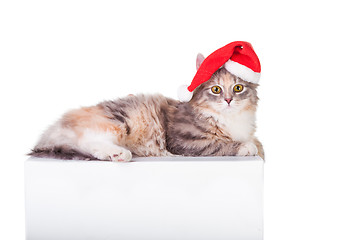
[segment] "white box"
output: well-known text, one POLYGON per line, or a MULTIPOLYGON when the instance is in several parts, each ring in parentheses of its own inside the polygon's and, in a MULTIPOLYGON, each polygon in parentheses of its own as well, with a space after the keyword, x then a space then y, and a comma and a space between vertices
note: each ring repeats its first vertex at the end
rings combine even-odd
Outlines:
POLYGON ((122 163, 99 161, 82 161, 30 158, 25 163, 26 217, 26 230, 27 240, 132 240, 254 240, 261 240, 263 236, 263 160, 259 157, 168 157, 166 158, 135 158, 134 162, 122 163))

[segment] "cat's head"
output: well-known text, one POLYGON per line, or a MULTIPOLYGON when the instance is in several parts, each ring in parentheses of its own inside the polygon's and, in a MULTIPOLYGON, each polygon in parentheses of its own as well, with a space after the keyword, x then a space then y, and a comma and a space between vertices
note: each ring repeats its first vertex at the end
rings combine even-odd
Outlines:
MULTIPOLYGON (((258 84, 247 82, 232 74, 224 68, 221 68, 215 72, 210 79, 199 86, 194 91, 194 95, 190 102, 194 106, 204 109, 208 109, 212 112, 219 114, 233 113, 237 113, 245 111, 255 111, 256 109, 258 98, 256 89, 258 84)), ((200 53, 197 58, 196 65, 198 69, 204 58, 200 53)))

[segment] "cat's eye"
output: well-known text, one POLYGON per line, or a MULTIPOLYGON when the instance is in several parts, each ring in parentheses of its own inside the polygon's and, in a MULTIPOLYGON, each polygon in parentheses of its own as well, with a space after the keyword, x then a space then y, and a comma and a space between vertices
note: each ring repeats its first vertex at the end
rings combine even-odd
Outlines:
POLYGON ((215 94, 220 94, 222 90, 221 89, 219 86, 213 86, 211 89, 211 91, 215 94))
POLYGON ((236 85, 235 85, 233 89, 234 91, 234 92, 238 93, 242 91, 243 91, 244 87, 242 86, 244 85, 238 84, 236 85))

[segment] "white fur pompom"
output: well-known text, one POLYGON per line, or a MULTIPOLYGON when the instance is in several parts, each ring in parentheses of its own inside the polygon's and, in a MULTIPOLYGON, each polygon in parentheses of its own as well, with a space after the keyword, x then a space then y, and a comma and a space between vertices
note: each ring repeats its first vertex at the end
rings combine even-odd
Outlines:
POLYGON ((178 97, 181 102, 189 102, 191 99, 193 95, 193 93, 188 90, 186 85, 181 85, 178 89, 177 94, 178 92, 178 97))

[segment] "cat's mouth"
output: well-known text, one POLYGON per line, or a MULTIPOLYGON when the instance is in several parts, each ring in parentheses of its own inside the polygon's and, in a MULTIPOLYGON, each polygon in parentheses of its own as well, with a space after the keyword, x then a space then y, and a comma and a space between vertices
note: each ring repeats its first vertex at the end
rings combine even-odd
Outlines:
POLYGON ((224 106, 223 104, 223 110, 228 111, 233 111, 234 110, 234 106, 230 104, 228 104, 224 106))

